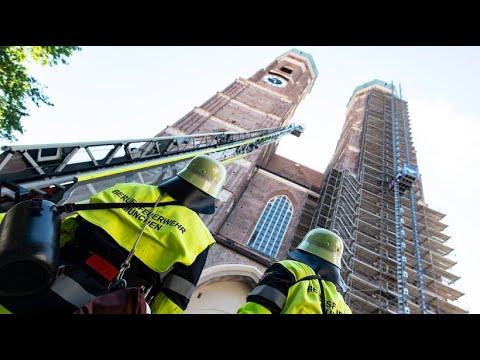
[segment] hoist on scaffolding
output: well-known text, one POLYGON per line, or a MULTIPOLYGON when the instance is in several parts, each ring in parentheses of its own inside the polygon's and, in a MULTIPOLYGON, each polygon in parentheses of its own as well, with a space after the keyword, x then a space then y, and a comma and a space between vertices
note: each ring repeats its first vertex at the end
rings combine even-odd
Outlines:
POLYGON ((400 193, 403 194, 407 190, 411 189, 414 182, 418 177, 418 170, 416 166, 410 164, 404 163, 402 167, 400 168, 398 173, 396 177, 392 178, 389 184, 389 190, 393 192, 394 185, 395 178, 398 184, 400 193))

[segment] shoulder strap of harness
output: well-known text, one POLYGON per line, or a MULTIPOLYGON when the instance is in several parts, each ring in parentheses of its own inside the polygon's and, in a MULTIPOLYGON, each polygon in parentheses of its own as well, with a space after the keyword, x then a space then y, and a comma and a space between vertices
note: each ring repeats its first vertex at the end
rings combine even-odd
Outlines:
POLYGON ((324 280, 321 276, 317 275, 309 275, 311 276, 307 276, 300 279, 295 282, 294 285, 301 281, 308 280, 312 280, 316 279, 319 280, 321 291, 320 298, 321 296, 321 303, 322 313, 325 314, 326 314, 325 295, 324 288, 322 282, 322 280, 324 280))

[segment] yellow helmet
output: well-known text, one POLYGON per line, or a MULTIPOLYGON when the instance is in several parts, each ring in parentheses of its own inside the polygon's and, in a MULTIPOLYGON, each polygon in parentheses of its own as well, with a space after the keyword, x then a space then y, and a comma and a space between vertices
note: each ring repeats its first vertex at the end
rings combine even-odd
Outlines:
POLYGON ((309 231, 295 250, 288 252, 289 259, 290 258, 308 265, 319 275, 324 279, 330 281, 335 284, 339 285, 344 293, 348 288, 342 278, 340 273, 341 267, 341 260, 344 246, 342 240, 338 235, 331 231, 323 228, 317 228, 309 231))
POLYGON ((215 199, 218 199, 223 186, 226 180, 226 169, 219 161, 207 155, 200 155, 193 158, 188 165, 172 178, 160 184, 159 187, 185 206, 198 213, 209 214, 215 213, 215 199))
POLYGON ((207 194, 217 199, 218 198, 226 179, 226 170, 223 164, 222 164, 217 160, 207 155, 200 155, 193 158, 188 165, 177 174, 180 177, 207 194))
POLYGON ((343 252, 343 241, 338 235, 331 231, 323 228, 318 228, 311 230, 307 233, 302 241, 296 248, 312 254, 327 261, 341 269, 341 260, 343 252))

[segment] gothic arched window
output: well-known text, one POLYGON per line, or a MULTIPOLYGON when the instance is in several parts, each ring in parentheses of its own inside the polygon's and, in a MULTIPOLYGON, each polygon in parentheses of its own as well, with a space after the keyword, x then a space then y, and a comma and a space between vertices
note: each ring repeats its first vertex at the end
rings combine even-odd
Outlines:
POLYGON ((275 259, 289 223, 293 213, 293 207, 290 201, 284 194, 270 199, 263 212, 248 243, 248 246, 275 259))

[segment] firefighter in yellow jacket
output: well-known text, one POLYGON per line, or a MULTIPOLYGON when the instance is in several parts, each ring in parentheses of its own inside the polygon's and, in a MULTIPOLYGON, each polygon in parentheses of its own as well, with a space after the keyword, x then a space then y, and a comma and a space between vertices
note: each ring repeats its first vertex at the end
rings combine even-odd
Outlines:
POLYGON ((302 241, 296 249, 287 254, 290 259, 277 262, 268 268, 253 291, 247 297, 247 302, 238 309, 238 314, 352 314, 337 286, 342 292, 346 292, 346 286, 340 274, 343 249, 343 242, 338 235, 329 230, 321 228, 317 228, 308 232, 302 241))
POLYGON ((226 169, 220 162, 207 155, 201 155, 192 159, 189 164, 174 177, 158 186, 135 183, 121 183, 102 191, 91 197, 90 203, 153 203, 159 200, 158 205, 150 215, 152 208, 141 207, 78 211, 78 215, 67 218, 61 223, 60 250, 60 263, 65 266, 62 273, 46 291, 27 296, 0 296, 0 313, 31 313, 35 312, 72 313, 94 297, 105 294, 107 288, 116 277, 140 232, 144 228, 129 267, 123 275, 128 287, 143 286, 148 290, 147 301, 153 314, 178 314, 185 310, 205 264, 209 247, 216 242, 198 214, 213 214, 215 210, 214 199, 218 198, 226 179, 226 169), (175 201, 179 204, 162 206, 162 203, 175 201))

